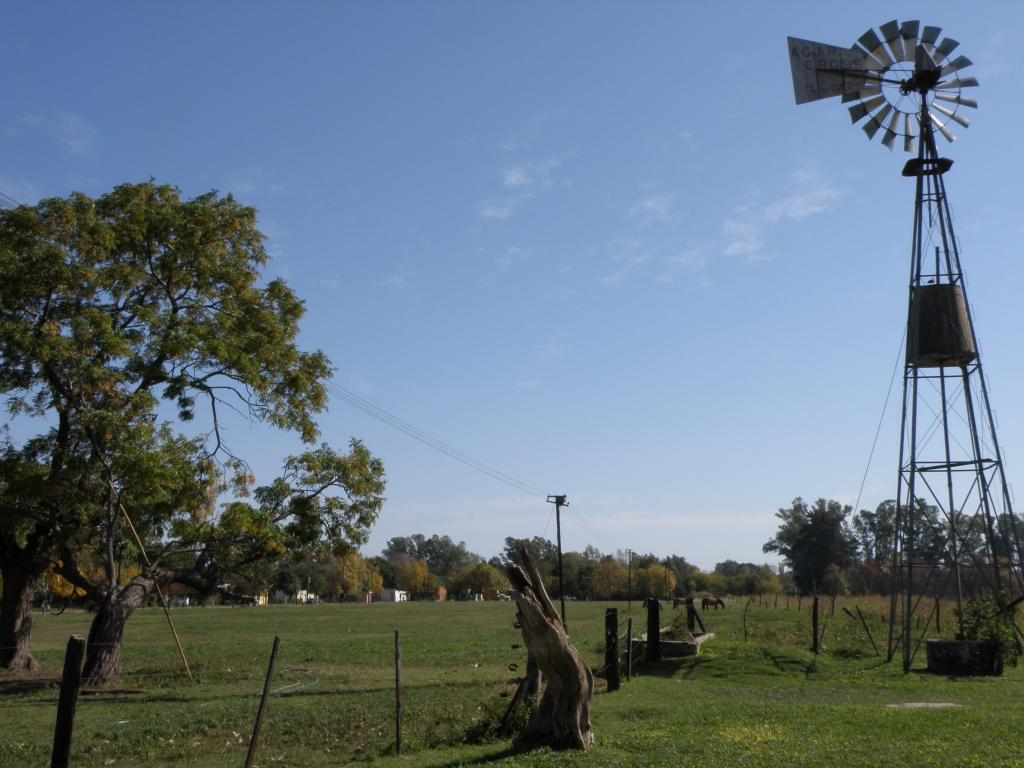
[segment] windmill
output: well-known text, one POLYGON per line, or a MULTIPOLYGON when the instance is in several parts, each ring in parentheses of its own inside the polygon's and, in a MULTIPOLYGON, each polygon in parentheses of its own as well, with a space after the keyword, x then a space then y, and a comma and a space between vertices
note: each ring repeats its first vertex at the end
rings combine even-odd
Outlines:
POLYGON ((971 122, 963 113, 978 103, 962 93, 979 83, 962 72, 973 64, 966 56, 952 56, 960 44, 935 27, 894 20, 864 33, 850 49, 788 37, 795 97, 798 104, 838 96, 847 105, 851 121, 891 150, 900 138, 905 151, 913 154, 901 171, 915 186, 899 462, 896 501, 888 653, 890 661, 901 648, 904 671, 910 669, 926 635, 938 621, 939 604, 925 596, 951 594, 961 610, 966 593, 991 596, 1010 618, 1011 596, 1024 595, 1020 522, 1014 515, 972 317, 944 179, 954 162, 938 155, 936 135, 954 142, 953 124, 967 128, 971 122))

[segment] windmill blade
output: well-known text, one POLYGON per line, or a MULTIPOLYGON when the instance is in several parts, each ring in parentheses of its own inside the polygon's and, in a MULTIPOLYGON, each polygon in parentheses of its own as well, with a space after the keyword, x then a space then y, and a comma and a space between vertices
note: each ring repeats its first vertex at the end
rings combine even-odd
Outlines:
POLYGON ((938 68, 937 64, 925 45, 923 43, 917 46, 915 54, 915 70, 922 71, 934 70, 938 68))
POLYGON ((898 20, 893 20, 880 26, 880 32, 882 33, 884 41, 888 44, 890 50, 895 61, 902 61, 904 53, 902 38, 900 36, 900 26, 898 20))
POLYGON ((934 57, 937 63, 940 63, 944 60, 959 46, 959 42, 951 38, 945 38, 942 42, 937 45, 934 57))
POLYGON ((877 72, 886 69, 882 62, 874 58, 865 48, 860 45, 855 43, 852 47, 851 50, 858 52, 865 60, 865 67, 869 70, 877 72))
POLYGON ((888 125, 884 136, 881 143, 887 148, 891 150, 898 134, 896 128, 901 117, 901 113, 895 110, 888 125))
POLYGON ((932 122, 935 126, 950 143, 955 142, 956 137, 949 128, 937 118, 933 113, 929 113, 929 116, 932 122))
POLYGON ((856 104, 848 109, 849 111, 852 123, 856 123, 885 103, 886 99, 882 94, 866 101, 856 104))
POLYGON ((905 56, 904 60, 910 61, 914 56, 918 45, 917 37, 920 25, 918 20, 904 22, 900 30, 900 34, 904 49, 905 56))
POLYGON ((926 44, 929 46, 933 46, 941 33, 941 28, 933 26, 925 26, 923 31, 921 34, 921 43, 926 44))
POLYGON ((873 139, 878 130, 883 126, 884 122, 893 108, 887 103, 884 108, 875 115, 866 123, 861 127, 869 139, 873 139))
POLYGON ((881 93, 881 86, 869 86, 857 92, 848 93, 843 95, 842 100, 843 103, 847 103, 858 100, 866 100, 881 93))
POLYGON ((893 61, 882 42, 873 29, 870 29, 857 40, 870 54, 874 58, 879 61, 883 68, 887 68, 893 64, 893 61))
POLYGON ((911 119, 911 113, 904 113, 904 151, 910 153, 916 152, 916 137, 914 131, 914 120, 911 119))
POLYGON ((943 93, 935 93, 933 98, 946 102, 957 104, 957 105, 972 108, 977 108, 977 101, 957 95, 951 95, 943 93))
POLYGON ((979 82, 975 77, 971 76, 966 78, 953 80, 938 84, 936 87, 937 90, 943 90, 960 89, 968 87, 975 87, 979 86, 979 82))
POLYGON ((932 108, 947 116, 949 118, 966 128, 970 126, 970 120, 967 118, 939 104, 933 103, 932 108))
POLYGON ((943 67, 940 73, 940 76, 946 76, 969 66, 973 63, 971 60, 964 56, 958 56, 955 60, 943 67))

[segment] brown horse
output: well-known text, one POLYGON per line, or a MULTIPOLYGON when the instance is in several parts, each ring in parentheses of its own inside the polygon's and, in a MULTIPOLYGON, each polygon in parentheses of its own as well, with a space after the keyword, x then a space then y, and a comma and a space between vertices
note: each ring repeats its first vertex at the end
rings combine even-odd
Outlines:
POLYGON ((720 606, 724 610, 726 606, 724 602, 721 598, 713 596, 705 597, 701 600, 702 610, 706 610, 711 607, 717 610, 720 606))

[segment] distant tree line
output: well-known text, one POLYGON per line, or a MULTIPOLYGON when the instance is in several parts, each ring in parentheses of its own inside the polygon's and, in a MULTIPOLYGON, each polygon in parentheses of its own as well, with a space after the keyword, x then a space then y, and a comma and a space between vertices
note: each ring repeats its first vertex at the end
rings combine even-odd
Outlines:
MULTIPOLYGON (((809 504, 798 496, 790 506, 775 513, 780 522, 776 535, 763 546, 764 551, 781 555, 789 569, 782 577, 787 589, 804 594, 886 594, 892 587, 894 549, 896 542, 897 503, 893 500, 882 501, 874 511, 864 510, 854 513, 852 507, 830 499, 819 499, 809 504)), ((957 512, 953 521, 958 532, 955 545, 961 566, 960 581, 964 594, 970 597, 989 588, 983 583, 986 576, 977 565, 992 562, 992 558, 1008 562, 1013 540, 1024 537, 1019 521, 1003 514, 992 521, 991 547, 984 536, 988 524, 982 514, 970 515, 957 512)), ((914 536, 911 555, 914 561, 934 567, 931 578, 922 588, 938 597, 955 589, 954 580, 946 578, 953 562, 953 545, 948 534, 952 522, 947 514, 922 499, 917 499, 913 510, 914 536)))

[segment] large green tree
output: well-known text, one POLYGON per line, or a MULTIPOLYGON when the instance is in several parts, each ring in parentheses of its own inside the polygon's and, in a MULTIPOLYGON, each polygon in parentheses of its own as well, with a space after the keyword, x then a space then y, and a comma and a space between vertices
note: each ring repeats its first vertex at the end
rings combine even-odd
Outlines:
POLYGON ((826 585, 830 572, 845 566, 856 553, 856 541, 846 521, 853 509, 833 500, 819 499, 810 506, 798 496, 789 507, 776 512, 780 524, 775 536, 763 545, 763 551, 781 554, 792 570, 796 586, 805 594, 819 594, 826 585))
POLYGON ((449 536, 434 534, 428 538, 424 534, 417 533, 407 537, 399 536, 389 540, 382 554, 387 559, 397 562, 406 557, 426 562, 431 573, 443 583, 447 582, 453 575, 465 567, 483 561, 480 556, 468 550, 464 541, 456 542, 449 536))
MULTIPOLYGON (((329 361, 320 351, 303 351, 296 342, 304 304, 281 280, 264 281, 260 273, 268 258, 254 210, 213 192, 184 200, 177 188, 150 183, 124 185, 97 199, 78 194, 0 213, 0 389, 9 411, 40 431, 24 441, 8 440, 0 470, 0 551, 4 593, 0 605, 0 665, 31 669, 29 598, 34 582, 52 561, 74 559, 88 548, 126 541, 124 507, 156 540, 162 535, 171 506, 201 520, 202 497, 210 492, 211 459, 243 469, 226 437, 224 415, 228 411, 298 433, 308 443, 317 439, 316 413, 325 408, 329 361), (143 488, 148 480, 172 470, 156 467, 173 455, 190 482, 163 496, 143 488), (197 419, 192 431, 203 436, 190 442, 156 422, 163 402, 177 410, 178 424, 197 419)), ((119 597, 113 589, 91 596, 99 609, 119 597)), ((120 555, 109 551, 103 555, 106 569, 120 555)))

